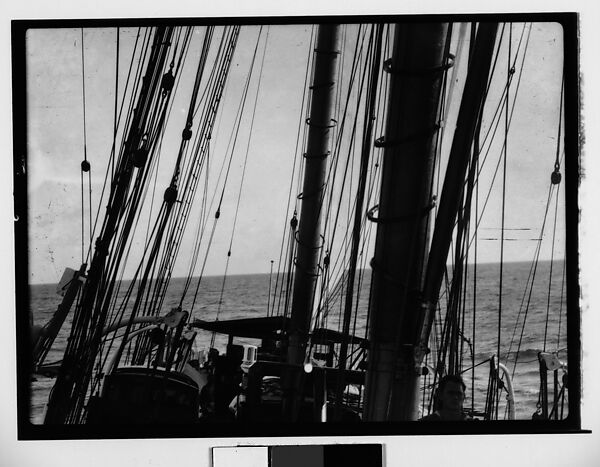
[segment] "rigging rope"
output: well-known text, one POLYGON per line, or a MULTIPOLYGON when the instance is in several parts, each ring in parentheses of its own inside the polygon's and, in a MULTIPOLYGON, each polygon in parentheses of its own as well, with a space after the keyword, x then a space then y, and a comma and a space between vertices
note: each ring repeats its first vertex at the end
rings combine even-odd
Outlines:
POLYGON ((560 153, 563 105, 564 77, 561 81, 561 90, 559 110, 559 121, 556 154, 556 158, 554 166, 554 170, 551 175, 551 181, 552 185, 557 185, 554 216, 553 230, 551 246, 550 269, 549 274, 547 300, 546 319, 544 333, 543 350, 545 353, 546 349, 548 327, 550 307, 553 269, 555 246, 559 199, 560 187, 560 162, 559 157, 560 153))
POLYGON ((84 172, 88 172, 88 188, 89 192, 88 196, 89 204, 89 209, 88 213, 89 221, 89 241, 91 245, 92 227, 91 180, 91 175, 90 164, 87 159, 87 142, 86 111, 85 70, 84 43, 84 32, 82 27, 81 30, 81 54, 82 76, 82 96, 83 118, 83 139, 84 159, 81 163, 81 213, 82 217, 81 234, 81 263, 85 262, 84 256, 85 252, 85 236, 84 231, 85 219, 84 196, 84 172))
MULTIPOLYGON (((164 300, 164 291, 170 279, 172 267, 178 251, 179 243, 183 230, 182 224, 186 222, 189 205, 189 193, 194 191, 187 189, 187 183, 182 191, 183 199, 175 210, 175 214, 168 222, 167 230, 168 232, 164 246, 162 258, 159 265, 154 265, 151 274, 156 280, 153 285, 153 289, 152 298, 144 304, 144 314, 156 314, 160 309, 164 300), (181 204, 185 207, 182 214, 181 204)), ((191 36, 191 29, 187 29, 184 41, 184 51, 182 51, 176 70, 178 70, 183 61, 182 56, 187 53, 187 45, 191 36)), ((187 143, 191 130, 187 127, 182 134, 182 144, 180 146, 180 151, 187 152, 187 143)), ((175 188, 171 186, 165 193, 166 199, 175 200, 175 188)), ((201 57, 197 73, 201 72, 204 66, 201 57)), ((177 179, 179 172, 176 166, 173 177, 177 179)), ((201 128, 206 127, 206 118, 201 123, 201 128)), ((203 141, 206 139, 205 129, 199 132, 204 135, 203 141)), ((210 40, 210 33, 205 38, 206 42, 210 40)), ((216 113, 216 105, 213 105, 212 110, 216 113)), ((147 300, 151 292, 147 290, 147 300)), ((215 90, 221 89, 218 84, 215 90)), ((192 98, 191 108, 194 104, 192 98)), ((218 96, 218 91, 214 94, 218 96)))
MULTIPOLYGON (((167 229, 171 233, 167 236, 167 240, 163 254, 163 259, 158 267, 155 263, 152 267, 152 276, 158 278, 154 284, 154 290, 150 299, 150 289, 147 290, 143 314, 155 314, 161 308, 164 297, 163 292, 166 287, 171 276, 171 270, 176 252, 173 254, 173 249, 177 250, 179 238, 173 236, 179 232, 179 226, 173 216, 169 221, 169 225, 167 229), (158 268, 158 276, 154 273, 158 268), (175 247, 173 243, 175 237, 175 247)), ((178 165, 181 160, 181 154, 187 150, 187 143, 189 136, 191 123, 188 118, 186 128, 182 134, 182 142, 178 159, 174 172, 171 186, 166 193, 164 197, 174 200, 174 190, 173 186, 176 182, 179 172, 178 165), (168 197, 170 189, 172 193, 168 197)), ((187 54, 189 41, 191 36, 192 29, 188 28, 185 35, 181 52, 176 71, 178 71, 183 61, 183 57, 187 54)), ((205 60, 201 57, 198 68, 197 75, 201 73, 205 60)), ((190 110, 195 106, 194 102, 197 95, 197 91, 193 93, 190 105, 190 110)), ((209 41, 212 34, 212 29, 209 29, 205 42, 209 41)), ((138 356, 145 353, 138 347, 136 351, 138 356)), ((196 88, 200 83, 198 76, 195 82, 196 88)), ((187 201, 184 198, 183 203, 187 201)))
MULTIPOLYGON (((508 61, 509 73, 509 78, 511 78, 514 71, 514 66, 516 62, 521 54, 519 53, 525 32, 528 29, 526 24, 523 28, 519 42, 519 46, 516 53, 514 57, 514 61, 511 61, 512 57, 512 51, 511 56, 508 61)), ((495 128, 497 128, 499 123, 498 114, 498 109, 497 109, 491 122, 496 122, 495 125, 492 123, 481 146, 482 147, 484 146, 493 129, 495 135, 495 128)), ((498 44, 497 49, 495 55, 494 66, 489 76, 493 76, 493 72, 495 68, 498 61, 498 53, 500 50, 503 35, 504 31, 504 26, 501 34, 501 38, 498 44)), ((505 109, 507 107, 508 95, 507 91, 510 81, 508 81, 506 86, 501 97, 500 102, 504 102, 505 109)), ((514 112, 514 108, 516 101, 516 96, 519 88, 518 84, 514 94, 512 110, 510 112, 510 118, 508 118, 509 127, 514 112)), ((487 204, 487 201, 491 192, 491 187, 483 209, 480 212, 478 197, 476 199, 476 211, 477 213, 481 212, 481 217, 485 211, 485 204, 487 204)), ((479 225, 481 218, 478 213, 476 216, 477 221, 475 224, 475 229, 473 234, 472 234, 474 238, 477 238, 477 233, 479 225)), ((482 164, 477 163, 476 172, 478 176, 485 163, 485 157, 482 164)), ((465 337, 466 336, 462 335, 461 348, 464 343, 465 337)), ((529 36, 527 36, 527 42, 525 46, 525 52, 527 49, 528 42, 529 40, 529 36)), ((488 81, 487 90, 491 85, 491 77, 488 81)), ((491 142, 486 153, 486 157, 489 152, 491 147, 491 142)), ((521 66, 521 71, 519 75, 519 83, 522 73, 522 64, 521 66)), ((473 241, 473 237, 468 243, 469 247, 473 241)), ((505 116, 505 117, 509 114, 507 109, 505 116)), ((465 279, 468 272, 467 270, 465 273, 465 279)), ((502 150, 506 151, 505 147, 503 146, 502 150)), ((466 288, 463 292, 463 296, 466 292, 466 288)), ((464 315, 460 319, 464 321, 464 315)), ((523 53, 523 61, 525 55, 523 53)), ((500 159, 498 164, 500 164, 501 159, 500 159)), ((476 325, 473 325, 474 330, 476 325)), ((529 32, 532 30, 529 28, 529 32)), ((481 152, 479 149, 477 152, 481 152)), ((474 355, 472 355, 473 360, 474 355)), ((512 43, 512 40, 509 41, 512 43)), ((509 48, 511 47, 509 44, 509 48)), ((465 251, 465 255, 467 254, 465 251)), ((495 180, 495 174, 494 177, 495 180)), ((493 186, 493 180, 492 183, 493 186)), ((475 334, 474 337, 475 340, 475 334)))
MULTIPOLYGON (((510 79, 510 76, 514 73, 514 69, 511 69, 512 24, 510 22, 509 29, 507 72, 507 76, 505 102, 505 126, 503 150, 503 169, 502 192, 501 223, 500 260, 499 283, 498 311, 497 348, 497 355, 500 359, 501 351, 501 335, 502 313, 503 283, 504 253, 505 212, 506 204, 506 175, 508 144, 509 120, 510 79)), ((495 414, 497 420, 498 414, 498 403, 496 400, 496 409, 495 414)), ((500 395, 496 392, 496 398, 500 395)))
MULTIPOLYGON (((344 302, 342 298, 355 295, 349 291, 350 275, 347 271, 357 267, 351 265, 350 259, 346 255, 349 248, 351 217, 356 214, 358 195, 353 199, 348 197, 346 227, 343 238, 337 248, 337 253, 333 266, 329 268, 334 276, 329 280, 336 285, 321 290, 325 305, 317 311, 322 314, 324 324, 329 315, 330 305, 334 303, 339 299, 339 308, 338 330, 341 331, 343 323, 341 317, 344 313, 344 302)), ((356 43, 348 92, 348 98, 343 117, 336 120, 342 120, 341 131, 345 125, 345 118, 349 111, 355 115, 346 165, 344 171, 342 187, 345 188, 348 171, 351 175, 355 173, 354 164, 357 147, 353 142, 357 137, 358 110, 366 80, 366 71, 370 68, 369 61, 373 62, 372 56, 373 46, 373 30, 371 30, 367 55, 362 53, 365 34, 358 34, 356 43), (359 65, 364 70, 358 86, 357 110, 350 109, 349 104, 355 78, 359 65), (364 66, 360 64, 363 56, 364 56, 364 66), (361 46, 358 50, 359 38, 361 46)), ((354 319, 352 334, 356 334, 357 313, 361 292, 363 273, 362 268, 359 272, 359 279, 355 296, 354 319)), ((372 225, 364 223, 366 218, 363 213, 360 228, 360 236, 362 244, 360 251, 362 267, 366 266, 366 259, 362 254, 365 242, 365 224, 367 228, 367 233, 371 231, 372 225)), ((335 219, 328 252, 333 249, 343 197, 340 195, 335 219)), ((377 161, 373 170, 373 162, 369 161, 372 171, 368 172, 369 178, 367 194, 369 203, 373 192, 373 175, 376 170, 377 161)), ((366 145, 366 125, 372 123, 366 115, 368 107, 364 107, 365 116, 362 121, 363 129, 361 137, 366 145)), ((376 100, 376 108, 374 115, 379 114, 382 95, 373 95, 376 100)), ((334 151, 334 159, 339 159, 341 138, 337 137, 337 147, 334 151)), ((331 211, 333 197, 331 195, 327 212, 331 211)), ((330 173, 334 173, 336 165, 331 164, 330 173)), ((331 187, 331 192, 336 179, 332 176, 331 187)), ((354 353, 354 342, 351 346, 350 355, 354 353)), ((348 191, 352 191, 352 177, 350 183, 348 191)), ((374 138, 368 138, 371 145, 374 138)), ((350 368, 356 363, 351 361, 350 368)), ((379 121, 375 124, 379 128, 379 121)))
MULTIPOLYGON (((492 148, 492 142, 495 136, 500 123, 500 109, 505 98, 506 86, 502 94, 499 99, 498 104, 494 113, 491 124, 480 146, 483 149, 491 133, 491 139, 485 154, 478 170, 478 178, 485 165, 492 148)), ((486 196, 481 210, 481 214, 477 220, 476 225, 475 232, 469 243, 470 246, 474 240, 475 233, 478 232, 480 224, 486 211, 487 205, 491 195, 492 191, 502 159, 499 158, 486 196)), ((528 36, 519 71, 519 75, 513 99, 513 103, 510 115, 509 124, 512 123, 516 102, 524 67, 524 62, 529 42, 529 35, 532 29, 530 25, 528 36)), ((513 62, 513 67, 516 65, 517 55, 515 55, 515 62, 513 62)), ((526 28, 524 25, 522 36, 526 28)), ((481 159, 480 154, 478 158, 481 159)))
MULTIPOLYGON (((361 34, 362 24, 357 34, 357 38, 354 50, 346 99, 342 118, 335 121, 341 121, 339 129, 325 183, 327 200, 325 218, 329 220, 333 198, 333 193, 338 172, 337 168, 340 159, 342 138, 346 122, 346 117, 349 112, 351 98, 355 80, 363 57, 364 40, 366 35, 366 30, 361 34)), ((350 222, 347 220, 345 234, 333 263, 331 269, 341 271, 341 277, 334 279, 334 283, 344 287, 346 280, 346 256, 350 222), (341 260, 342 266, 337 268, 341 260)), ((355 147, 356 128, 358 119, 358 103, 355 113, 351 131, 349 147, 343 174, 340 192, 343 193, 345 188, 349 169, 352 163, 352 157, 355 147)), ((328 251, 330 256, 333 250, 342 204, 342 195, 339 196, 335 219, 332 221, 333 231, 330 235, 328 251)), ((366 77, 366 68, 365 66, 359 85, 357 100, 359 104, 364 89, 366 77)), ((328 226, 326 222, 322 238, 328 237, 328 226)), ((327 290, 321 288, 319 295, 321 302, 327 290)), ((353 214, 349 203, 348 219, 353 214)), ((325 199, 318 208, 322 210, 325 199)), ((342 304, 340 300, 340 316, 342 312, 342 304)), ((338 326, 342 326, 342 320, 338 320, 338 326)), ((319 263, 323 260, 321 251, 319 263)), ((327 313, 322 317, 327 319, 327 313)))
MULTIPOLYGON (((136 51, 139 38, 139 34, 140 30, 138 28, 138 33, 136 37, 135 45, 133 51, 124 94, 121 109, 122 110, 126 92, 136 51)), ((115 306, 118 294, 121 287, 121 282, 124 270, 120 274, 120 280, 117 282, 116 291, 111 300, 109 307, 111 308, 115 306)), ((131 114, 133 107, 133 100, 136 94, 137 84, 131 94, 131 102, 129 108, 129 114, 127 118, 127 126, 131 118, 131 114)), ((145 56, 145 50, 148 49, 150 36, 146 34, 145 44, 142 51, 141 57, 145 56)), ((102 192, 101 199, 103 198, 109 169, 107 168, 105 175, 104 186, 102 192)), ((138 70, 135 81, 137 82, 141 68, 142 61, 141 58, 138 62, 138 70)), ((115 140, 113 138, 113 143, 111 151, 111 162, 114 158, 115 140)), ((102 357, 102 348, 98 351, 100 360, 102 357)), ((96 219, 96 223, 97 223, 99 216, 98 216, 101 202, 98 207, 98 213, 96 219)), ((91 243, 88 252, 88 257, 91 253, 91 243)), ((111 195, 114 188, 114 180, 111 189, 111 195)), ((122 164, 122 158, 120 158, 119 164, 122 164)), ((121 143, 121 152, 124 147, 121 143)), ((96 224, 93 229, 96 230, 96 224)), ((110 317, 107 318, 110 322, 110 317)), ((129 252, 125 255, 128 256, 129 252)))
MULTIPOLYGON (((474 244, 473 286, 472 299, 472 341, 473 345, 471 363, 472 367, 471 380, 471 410, 474 411, 475 389, 475 372, 476 338, 476 325, 477 321, 476 319, 478 307, 477 294, 477 286, 478 244, 478 231, 477 221, 479 217, 479 184, 477 181, 475 188, 475 213, 474 244)), ((480 144, 481 124, 477 124, 473 146, 473 150, 478 155, 480 152, 480 144)), ((476 159, 476 169, 477 173, 480 173, 480 161, 478 156, 476 159)))
MULTIPOLYGON (((219 319, 228 270, 239 211, 243 186, 246 172, 248 158, 252 137, 257 105, 261 87, 262 75, 268 40, 268 28, 267 32, 259 74, 256 93, 254 103, 249 131, 239 190, 236 205, 232 229, 227 256, 225 270, 223 278, 215 321, 219 319)), ((246 84, 248 84, 244 92, 243 102, 245 103, 249 88, 256 56, 262 33, 262 25, 259 31, 255 49, 250 66, 250 70, 246 84)), ((238 127, 236 131, 236 141, 243 114, 244 106, 242 105, 239 115, 238 127)), ((216 332, 212 332, 211 347, 214 347, 216 332)), ((235 141, 231 153, 232 159, 235 148, 235 141)), ((224 183, 223 191, 226 189, 224 183)), ((223 199, 223 193, 220 198, 223 199)), ((227 179, 226 175, 225 184, 227 179)))
MULTIPOLYGON (((46 421, 50 423, 81 422, 85 415, 82 410, 93 371, 94 360, 101 343, 101 332, 105 322, 108 303, 114 286, 113 280, 105 290, 106 271, 110 272, 110 245, 115 237, 117 224, 128 207, 136 204, 135 198, 139 191, 139 184, 144 175, 138 173, 131 193, 133 197, 125 198, 133 174, 131 160, 120 159, 125 164, 122 181, 111 192, 111 205, 121 207, 107 215, 104 221, 103 231, 82 292, 82 297, 75 311, 72 331, 51 399, 49 403, 46 421), (123 205, 122 199, 130 199, 123 205)), ((111 256, 118 262, 123 253, 124 239, 134 218, 131 212, 126 217, 121 236, 118 240, 116 254, 111 256)), ((160 70, 166 47, 158 45, 148 66, 153 74, 160 70)), ((148 106, 142 105, 137 107, 136 116, 132 122, 132 130, 146 121, 148 106)), ((157 81, 151 79, 142 87, 139 102, 148 102, 148 92, 157 86, 157 81)), ((171 33, 172 29, 158 27, 154 41, 159 43, 171 33)), ((129 148, 133 149, 134 140, 129 139, 129 148)))
MULTIPOLYGON (((201 175, 200 171, 204 168, 205 174, 204 196, 202 198, 201 215, 199 219, 195 242, 185 285, 181 296, 180 307, 187 294, 196 267, 205 230, 207 228, 209 212, 212 208, 214 197, 209 208, 206 204, 208 191, 210 164, 210 146, 218 106, 221 101, 227 85, 226 77, 233 57, 233 53, 239 32, 239 28, 225 28, 223 32, 217 52, 217 57, 200 101, 194 112, 194 118, 203 104, 204 108, 194 144, 193 158, 189 161, 185 170, 188 174, 183 191, 185 198, 182 204, 184 206, 179 237, 176 241, 178 251, 181 236, 191 208, 191 202, 201 175)), ((192 314, 202 275, 199 278, 190 313, 192 314)), ((207 30, 206 38, 212 36, 212 32, 207 30)), ((206 39, 203 48, 205 49, 206 39)))
MULTIPOLYGON (((363 142, 361 153, 359 184, 357 188, 357 198, 354 206, 355 216, 347 289, 342 331, 343 336, 340 351, 338 366, 339 370, 337 382, 337 415, 340 416, 343 389, 345 385, 344 371, 346 366, 347 351, 351 317, 355 275, 357 264, 361 229, 366 217, 363 213, 363 207, 367 178, 367 169, 369 164, 370 148, 372 141, 373 122, 375 118, 377 90, 381 53, 381 40, 383 32, 383 26, 371 27, 370 43, 368 49, 371 60, 369 82, 367 86, 367 98, 368 103, 365 107, 363 142), (375 44, 371 43, 374 38, 375 44)), ((362 93, 362 83, 358 97, 359 101, 362 93)), ((369 65, 365 64, 365 76, 369 65)))
POLYGON ((116 49, 115 56, 116 54, 115 65, 115 80, 114 103, 113 128, 113 142, 111 155, 109 164, 111 168, 111 179, 114 175, 114 147, 117 136, 118 124, 118 98, 119 68, 120 39, 120 29, 118 26, 116 29, 116 49))
MULTIPOLYGON (((548 191, 548 195, 546 205, 540 236, 537 243, 533 263, 528 280, 526 289, 515 325, 515 331, 518 324, 518 320, 521 314, 526 294, 527 296, 527 302, 525 306, 524 316, 518 345, 515 357, 512 375, 514 377, 525 328, 527 318, 533 290, 533 285, 535 280, 543 236, 554 185, 551 184, 548 191)), ((512 344, 512 339, 511 341, 511 346, 507 355, 507 362, 512 344)), ((514 331, 513 333, 513 339, 514 337, 514 331)))
MULTIPOLYGON (((307 85, 311 67, 311 52, 315 36, 314 34, 315 30, 314 24, 311 29, 311 34, 308 42, 305 72, 304 77, 303 91, 299 115, 292 170, 285 213, 289 213, 292 196, 296 166, 299 162, 300 135, 303 128, 306 129, 302 124, 308 116, 308 110, 303 111, 308 105, 306 97, 307 95, 307 85)), ((281 244, 276 277, 274 296, 277 296, 280 278, 281 276, 281 287, 283 288, 284 276, 290 277, 292 273, 291 265, 287 265, 288 262, 285 257, 282 259, 286 242, 286 234, 288 234, 288 219, 283 215, 284 221, 282 240, 281 244), (284 271, 281 273, 281 264, 286 265, 284 271)), ((289 292, 289 286, 280 292, 277 308, 277 315, 280 314, 281 301, 284 294, 286 295, 286 303, 289 292)), ((273 308, 270 315, 275 315, 275 300, 273 300, 273 308)), ((285 255, 287 256, 291 248, 285 248, 285 255)), ((293 240, 293 231, 290 236, 293 240)), ((295 208, 294 218, 297 212, 295 208)), ((285 310, 288 310, 286 305, 285 310)))
MULTIPOLYGON (((134 61, 139 41, 141 28, 138 28, 138 33, 137 33, 131 57, 130 64, 124 89, 119 114, 117 121, 117 127, 119 126, 122 112, 124 106, 134 61)), ((99 202, 95 217, 93 232, 90 238, 94 238, 98 221, 100 218, 100 211, 103 204, 103 201, 109 174, 109 169, 106 170, 99 202)), ((113 139, 109 161, 112 169, 110 173, 111 179, 114 184, 114 160, 117 134, 115 132, 113 139)), ((129 119, 129 115, 132 111, 133 107, 133 101, 136 93, 134 89, 130 96, 130 102, 126 126, 128 126, 129 119)), ((90 242, 86 257, 86 261, 89 261, 92 251, 93 245, 91 241, 90 242)), ((138 58, 138 71, 136 75, 138 74, 141 67, 142 60, 138 58)), ((145 45, 141 47, 145 50, 145 45)), ((123 141, 121 147, 123 146, 123 141)))

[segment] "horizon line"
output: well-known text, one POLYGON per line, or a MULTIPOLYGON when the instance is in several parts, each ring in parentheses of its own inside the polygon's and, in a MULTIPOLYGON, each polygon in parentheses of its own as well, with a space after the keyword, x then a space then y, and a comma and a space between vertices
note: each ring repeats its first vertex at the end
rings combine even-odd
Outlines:
MULTIPOLYGON (((250 272, 246 273, 235 273, 227 274, 227 277, 236 276, 268 275, 272 273, 269 272, 250 272)), ((58 284, 58 281, 54 282, 28 282, 27 286, 40 285, 54 285, 58 284)), ((223 278, 224 274, 207 274, 201 277, 210 278, 223 278)), ((565 261, 565 258, 558 258, 556 259, 541 259, 539 262, 565 261)), ((531 263, 531 261, 504 261, 504 264, 531 263)), ((500 261, 488 261, 486 262, 479 262, 478 265, 500 264, 500 261)), ((187 276, 177 276, 175 277, 171 277, 171 279, 187 279, 187 276)), ((134 278, 122 278, 121 281, 132 281, 134 278)), ((371 270, 370 266, 365 268, 358 268, 365 270, 371 270)), ((273 274, 285 274, 285 272, 280 272, 276 273, 274 270, 273 274)), ((468 267, 476 263, 467 263, 468 267)), ((192 279, 197 278, 202 276, 192 276, 192 279)))

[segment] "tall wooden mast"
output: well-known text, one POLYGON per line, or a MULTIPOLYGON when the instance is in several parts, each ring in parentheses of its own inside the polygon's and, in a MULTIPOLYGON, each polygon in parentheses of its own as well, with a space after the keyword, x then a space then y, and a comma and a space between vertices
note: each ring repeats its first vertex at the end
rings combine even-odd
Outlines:
MULTIPOLYGON (((293 294, 287 363, 293 365, 303 365, 318 274, 318 258, 322 244, 321 231, 322 208, 325 190, 326 167, 333 124, 333 106, 335 94, 335 78, 338 48, 339 24, 323 24, 319 26, 315 51, 315 59, 310 112, 308 140, 306 145, 303 190, 301 196, 302 200, 297 238, 297 251, 293 290, 293 294)), ((288 381, 291 400, 296 400, 289 407, 288 416, 294 419, 291 407, 297 404, 298 399, 296 377, 291 377, 288 381)))
POLYGON ((378 230, 373 269, 371 300, 371 347, 366 385, 365 420, 414 420, 417 416, 417 392, 422 359, 425 354, 455 221, 458 212, 475 129, 483 106, 497 28, 496 23, 484 23, 479 26, 474 52, 467 75, 430 251, 426 258, 426 243, 430 235, 428 213, 432 206, 431 182, 434 153, 432 138, 436 123, 442 73, 447 60, 444 55, 447 24, 426 24, 397 27, 390 69, 392 75, 386 135, 394 135, 385 141, 383 176, 379 209, 377 214, 378 230), (420 44, 419 49, 410 46, 420 44))
POLYGON ((368 421, 409 420, 416 418, 419 374, 415 364, 412 345, 418 332, 416 319, 425 265, 425 249, 428 236, 429 214, 432 204, 431 192, 440 90, 446 62, 445 53, 448 27, 447 23, 396 24, 391 60, 386 61, 386 69, 390 74, 390 89, 388 98, 385 136, 377 142, 383 148, 382 183, 378 209, 371 209, 370 219, 378 223, 374 257, 372 261, 372 280, 370 300, 371 320, 370 325, 370 346, 363 419, 368 421))

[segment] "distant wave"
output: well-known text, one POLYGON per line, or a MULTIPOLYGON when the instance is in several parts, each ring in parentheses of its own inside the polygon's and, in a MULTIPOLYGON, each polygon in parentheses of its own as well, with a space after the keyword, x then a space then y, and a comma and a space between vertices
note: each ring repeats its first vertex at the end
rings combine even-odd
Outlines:
MULTIPOLYGON (((517 362, 524 363, 538 360, 538 354, 544 350, 541 348, 526 348, 528 349, 523 349, 518 352, 518 357, 517 362)), ((476 361, 482 361, 487 358, 491 357, 492 353, 476 353, 476 361)), ((558 351, 558 358, 565 361, 567 357, 567 348, 563 348, 558 351)), ((517 351, 511 351, 508 355, 508 361, 513 364, 517 356, 517 351)), ((551 353, 556 353, 556 349, 547 349, 546 352, 551 353)), ((507 355, 505 351, 501 356, 503 362, 507 356, 507 355)))

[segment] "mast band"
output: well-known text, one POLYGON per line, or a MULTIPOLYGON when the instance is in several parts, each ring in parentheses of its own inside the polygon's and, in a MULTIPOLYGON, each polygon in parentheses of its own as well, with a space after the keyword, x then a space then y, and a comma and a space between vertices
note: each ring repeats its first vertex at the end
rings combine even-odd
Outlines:
POLYGON ((317 128, 326 129, 333 128, 337 126, 337 122, 335 119, 331 119, 331 123, 332 121, 334 123, 330 125, 321 125, 314 123, 312 123, 310 118, 307 118, 305 121, 306 124, 313 127, 317 128))
POLYGON ((317 246, 310 246, 304 243, 299 240, 299 232, 295 231, 297 232, 294 232, 294 239, 297 244, 309 249, 317 250, 322 249, 325 243, 325 239, 324 239, 323 235, 319 235, 319 236, 321 240, 321 244, 317 246))
POLYGON ((436 206, 435 199, 436 198, 432 198, 432 201, 428 205, 423 208, 408 214, 397 216, 382 218, 384 217, 375 217, 374 214, 379 208, 378 204, 374 206, 367 211, 367 217, 369 221, 379 224, 396 223, 406 222, 414 219, 423 217, 427 216, 430 211, 436 206))
POLYGON ((392 66, 392 59, 388 59, 384 61, 383 66, 385 72, 392 74, 407 76, 415 76, 436 75, 440 73, 444 72, 454 66, 454 55, 450 54, 449 53, 447 61, 445 64, 438 66, 422 68, 407 69, 405 68, 396 68, 392 66))
MULTIPOLYGON (((299 193, 296 198, 300 200, 307 199, 320 193, 325 189, 327 183, 323 183, 320 187, 313 192, 308 194, 304 194, 304 192, 299 193)), ((308 156, 310 157, 308 158, 313 157, 317 158, 319 156, 308 156)))
POLYGON ((403 137, 386 141, 385 136, 381 136, 381 137, 375 140, 374 145, 377 148, 386 148, 398 146, 408 143, 420 140, 429 138, 438 131, 441 127, 440 123, 436 123, 436 124, 419 131, 407 135, 403 137))

